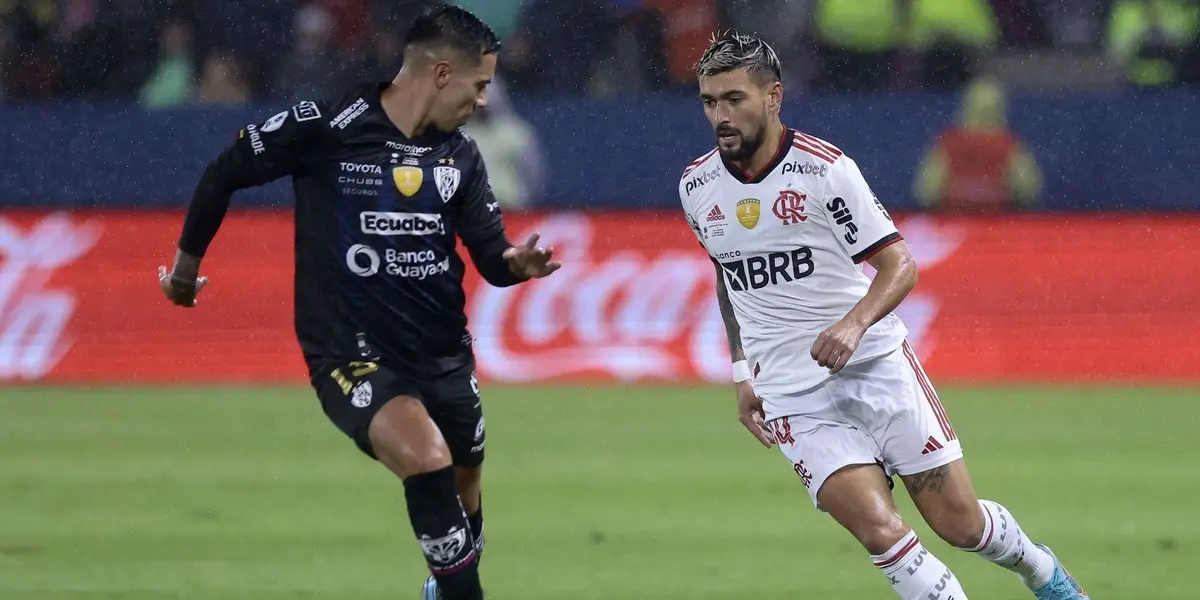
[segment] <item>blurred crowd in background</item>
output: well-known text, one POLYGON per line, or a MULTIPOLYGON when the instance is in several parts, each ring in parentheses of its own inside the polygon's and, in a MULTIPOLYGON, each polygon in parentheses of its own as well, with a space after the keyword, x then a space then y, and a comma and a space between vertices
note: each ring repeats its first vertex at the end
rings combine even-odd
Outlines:
MULTIPOLYGON (((559 93, 598 96, 691 85, 693 64, 713 32, 724 27, 756 32, 770 40, 785 59, 788 86, 818 89, 959 88, 982 70, 994 71, 1006 60, 1028 70, 1048 61, 1073 61, 1072 68, 1055 71, 1076 73, 1074 86, 1107 84, 1115 81, 1138 86, 1200 85, 1200 3, 1191 0, 459 0, 493 26, 506 42, 500 72, 516 94, 559 93)), ((291 98, 321 93, 351 81, 392 76, 400 64, 399 42, 409 21, 429 0, 0 0, 0 97, 9 102, 75 98, 117 99, 135 96, 147 107, 160 108, 189 104, 238 104, 260 97, 291 98)))
MULTIPOLYGON (((486 157, 497 197, 508 207, 567 202, 544 183, 557 176, 556 190, 583 168, 551 153, 530 122, 539 115, 513 109, 538 98, 557 102, 631 98, 649 92, 695 94, 693 66, 715 31, 729 29, 757 33, 773 44, 783 59, 787 91, 948 91, 959 99, 958 113, 924 146, 917 164, 905 167, 910 205, 943 210, 1007 210, 1037 206, 1044 187, 1037 153, 1009 126, 1006 94, 1014 87, 1065 90, 1200 87, 1200 0, 456 0, 490 24, 505 42, 489 103, 467 127, 486 157)), ((252 107, 326 96, 359 81, 391 79, 401 66, 401 41, 409 23, 431 0, 0 0, 0 103, 17 106, 65 100, 138 105, 153 112, 192 107, 252 107)), ((1094 175, 1077 175, 1057 200, 1067 200, 1094 175)), ((1105 174, 1106 159, 1094 147, 1088 169, 1105 174)), ((45 197, 28 191, 33 183, 13 186, 17 196, 45 197)))

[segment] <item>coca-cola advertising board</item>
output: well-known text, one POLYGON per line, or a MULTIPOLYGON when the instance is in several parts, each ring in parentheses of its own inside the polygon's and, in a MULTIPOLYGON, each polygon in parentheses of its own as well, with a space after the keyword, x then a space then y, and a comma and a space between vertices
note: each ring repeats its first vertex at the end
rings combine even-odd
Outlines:
MULTIPOLYGON (((1200 230, 1200 216, 1080 215, 942 218, 898 215, 897 223, 921 269, 919 285, 898 310, 931 376, 940 382, 977 383, 1028 382, 1184 383, 1200 380, 1200 275, 1195 272, 1200 252, 1190 241, 1200 230)), ((157 286, 157 267, 170 261, 182 218, 180 212, 6 212, 0 219, 0 381, 11 383, 101 384, 304 383, 305 371, 292 329, 292 224, 289 212, 230 212, 203 266, 211 281, 194 309, 169 306, 157 286)), ((510 237, 519 240, 536 231, 556 247, 565 267, 552 277, 501 290, 487 285, 471 270, 467 279, 469 317, 481 378, 493 382, 729 382, 729 360, 724 330, 715 302, 713 268, 680 214, 669 211, 524 214, 507 216, 510 237)))

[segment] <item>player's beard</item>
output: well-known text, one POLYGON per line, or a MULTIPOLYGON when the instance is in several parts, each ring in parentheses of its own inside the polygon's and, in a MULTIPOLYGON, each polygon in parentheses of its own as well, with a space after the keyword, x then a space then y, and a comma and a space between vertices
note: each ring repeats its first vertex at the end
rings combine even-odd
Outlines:
MULTIPOLYGON (((764 133, 766 129, 766 125, 764 122, 754 133, 748 133, 742 130, 735 131, 739 138, 738 145, 733 148, 728 150, 720 145, 720 140, 718 137, 718 148, 723 159, 730 162, 738 162, 746 160, 752 157, 763 144, 764 133)), ((722 129, 718 129, 717 134, 723 133, 729 130, 722 129)))

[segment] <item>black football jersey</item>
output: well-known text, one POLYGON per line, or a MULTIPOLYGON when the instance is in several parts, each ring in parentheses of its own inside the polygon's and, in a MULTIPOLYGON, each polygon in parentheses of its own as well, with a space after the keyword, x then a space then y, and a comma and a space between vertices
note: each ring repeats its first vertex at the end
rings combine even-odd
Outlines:
POLYGON ((439 372, 455 368, 471 358, 463 287, 464 265, 456 250, 456 238, 472 249, 504 238, 504 227, 478 147, 464 132, 436 132, 409 139, 387 118, 379 99, 389 83, 366 83, 331 101, 306 101, 239 131, 237 142, 217 161, 238 186, 257 185, 291 175, 295 194, 295 329, 306 359, 369 359, 423 372, 439 372))

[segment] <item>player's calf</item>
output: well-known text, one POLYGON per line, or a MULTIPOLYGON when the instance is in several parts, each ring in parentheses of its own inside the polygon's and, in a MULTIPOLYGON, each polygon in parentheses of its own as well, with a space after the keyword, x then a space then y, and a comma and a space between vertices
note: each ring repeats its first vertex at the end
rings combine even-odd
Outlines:
POLYGON ((872 554, 872 560, 876 566, 883 571, 896 593, 904 600, 966 600, 966 596, 959 581, 944 563, 922 546, 915 533, 911 530, 892 547, 880 554, 872 554))
POLYGON ((474 467, 456 467, 455 471, 458 491, 464 507, 468 515, 468 520, 476 549, 481 558, 485 542, 481 490, 481 484, 482 466, 474 467))
POLYGON ((966 551, 975 553, 991 562, 1018 574, 1031 590, 1038 589, 1050 581, 1055 569, 1054 559, 1029 539, 1008 511, 997 503, 977 498, 964 462, 960 459, 948 464, 902 478, 916 506, 932 529, 949 544, 966 551))
POLYGON ((911 531, 897 511, 886 483, 886 479, 879 466, 862 464, 845 467, 833 473, 821 483, 816 496, 818 502, 834 519, 851 533, 867 551, 874 555, 883 554, 911 531))
POLYGON ((443 600, 482 600, 483 596, 479 578, 476 547, 458 491, 457 483, 447 443, 419 400, 403 396, 394 399, 381 408, 372 420, 369 431, 373 451, 382 463, 403 479, 408 512, 414 533, 425 556, 430 571, 436 579, 438 592, 443 600))
POLYGON ((452 470, 448 467, 438 471, 410 476, 404 482, 406 499, 411 523, 430 570, 436 581, 443 600, 482 600, 483 596, 478 571, 478 555, 466 514, 458 497, 452 470))
POLYGON ((903 482, 925 520, 937 535, 951 545, 961 549, 968 549, 978 545, 983 537, 984 518, 963 461, 959 459, 948 464, 932 468, 916 474, 902 476, 903 482))
POLYGON ((982 558, 1018 574, 1027 587, 1032 590, 1040 589, 1050 582, 1055 573, 1056 565, 1053 556, 1036 545, 1024 532, 1013 516, 1002 506, 990 500, 979 500, 978 504, 979 510, 984 517, 984 525, 980 541, 975 545, 963 549, 977 554, 982 558))
POLYGON ((928 600, 932 598, 967 600, 961 585, 946 565, 922 546, 915 533, 904 523, 895 506, 883 473, 878 465, 856 465, 839 470, 828 477, 817 492, 818 502, 870 552, 873 563, 884 573, 895 592, 904 600, 928 600))

